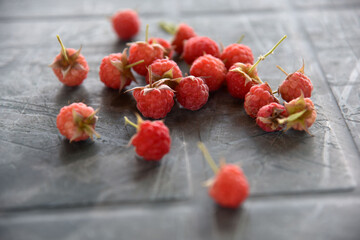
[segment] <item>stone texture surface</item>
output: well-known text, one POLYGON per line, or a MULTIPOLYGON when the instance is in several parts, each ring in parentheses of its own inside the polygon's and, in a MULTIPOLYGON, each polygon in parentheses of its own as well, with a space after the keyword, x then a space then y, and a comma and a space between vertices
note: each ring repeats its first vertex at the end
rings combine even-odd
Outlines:
MULTIPOLYGON (((299 239, 357 239, 360 234, 356 224, 359 220, 359 189, 357 183, 360 179, 359 152, 360 147, 359 130, 359 57, 360 52, 359 5, 356 1, 283 1, 271 2, 259 0, 252 4, 241 1, 227 1, 221 4, 207 1, 183 1, 127 2, 63 1, 0 1, 0 154, 0 239, 204 239, 289 239, 295 236, 299 239), (259 76, 275 89, 285 77, 274 65, 280 65, 289 72, 299 69, 303 58, 306 64, 305 72, 312 78, 314 86, 313 98, 319 117, 311 130, 313 137, 301 132, 265 133, 245 114, 241 101, 231 98, 225 87, 211 95, 205 107, 196 112, 187 111, 176 105, 164 121, 170 129, 173 141, 171 152, 159 163, 148 163, 135 156, 133 149, 126 146, 136 129, 124 125, 123 116, 135 119, 133 113, 137 111, 131 93, 121 95, 104 87, 97 74, 102 56, 122 51, 126 44, 117 40, 106 17, 119 8, 138 7, 143 29, 148 22, 151 36, 171 38, 157 27, 157 22, 164 19, 174 22, 184 21, 192 25, 199 35, 206 35, 226 45, 236 41, 244 33, 244 43, 252 48, 255 56, 266 53, 285 33, 289 37, 275 52, 259 65, 259 76), (205 143, 216 160, 224 156, 228 162, 240 164, 248 177, 251 188, 251 196, 244 206, 236 211, 222 209, 213 204, 202 183, 213 176, 196 145, 199 140, 205 143), (100 139, 71 144, 60 135, 56 128, 56 116, 62 106, 75 101, 82 101, 95 108, 100 108, 97 130, 101 135, 100 139), (81 86, 74 88, 65 87, 56 79, 48 65, 59 51, 55 34, 60 34, 66 46, 76 48, 83 44, 83 53, 91 67, 88 77, 81 86)), ((188 72, 188 66, 178 58, 183 72, 188 72)), ((135 40, 144 39, 143 30, 135 40)), ((144 85, 144 80, 139 77, 139 83, 144 85)))

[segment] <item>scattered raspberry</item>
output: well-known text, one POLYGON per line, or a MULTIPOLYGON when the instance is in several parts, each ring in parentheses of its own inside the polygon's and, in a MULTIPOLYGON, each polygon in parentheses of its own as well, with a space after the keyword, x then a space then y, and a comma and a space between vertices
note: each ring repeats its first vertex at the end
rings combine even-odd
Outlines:
MULTIPOLYGON (((170 79, 182 77, 182 73, 176 62, 172 60, 166 59, 157 59, 150 65, 152 70, 152 82, 155 82, 161 79, 166 78, 170 78, 170 79)), ((146 77, 146 81, 149 85, 149 71, 146 77)))
POLYGON ((147 67, 153 62, 157 59, 161 59, 164 58, 164 49, 161 45, 156 43, 150 44, 148 42, 148 26, 147 24, 146 31, 146 38, 145 42, 138 42, 130 43, 129 56, 129 63, 131 64, 141 61, 139 60, 144 60, 144 62, 133 67, 134 71, 143 76, 146 76, 147 72, 147 67))
POLYGON ((224 159, 220 162, 220 170, 214 161, 203 143, 199 142, 198 145, 199 149, 203 152, 205 158, 215 174, 215 178, 208 181, 209 189, 209 194, 220 206, 228 208, 236 208, 243 203, 249 194, 249 185, 246 177, 242 170, 239 166, 232 164, 226 164, 224 159))
POLYGON ((164 53, 164 57, 169 57, 167 58, 172 59, 174 52, 174 51, 169 42, 166 40, 162 38, 150 38, 148 41, 149 44, 159 44, 165 49, 164 53))
POLYGON ((246 94, 245 99, 244 106, 246 113, 251 117, 255 119, 260 108, 273 102, 278 102, 278 100, 273 96, 272 91, 269 85, 265 81, 265 83, 251 87, 250 91, 246 94))
POLYGON ((253 64, 254 60, 254 57, 251 49, 247 46, 242 44, 236 43, 235 43, 226 47, 221 54, 220 59, 224 62, 227 69, 228 69, 236 63, 238 62, 246 64, 253 64))
POLYGON ((256 122, 264 131, 269 132, 280 131, 283 127, 283 126, 279 124, 278 120, 284 118, 288 116, 287 112, 284 106, 274 102, 260 108, 260 109, 257 114, 256 122))
POLYGON ((182 79, 179 84, 176 88, 176 97, 178 102, 185 108, 194 111, 199 109, 204 105, 205 105, 208 100, 209 93, 209 89, 208 87, 201 78, 196 77, 192 76, 189 76, 182 79))
POLYGON ((227 71, 223 62, 219 59, 211 55, 207 54, 206 55, 198 57, 193 63, 190 69, 190 74, 196 77, 203 77, 205 81, 205 82, 208 86, 210 91, 214 91, 219 89, 224 81, 226 76, 227 71))
POLYGON ((186 24, 184 23, 180 23, 177 27, 173 24, 162 22, 161 21, 160 25, 165 31, 173 35, 174 35, 174 37, 171 43, 171 44, 174 48, 174 50, 179 54, 183 53, 183 49, 184 41, 196 36, 196 34, 192 28, 186 24))
POLYGON ((295 72, 291 74, 287 74, 283 69, 278 66, 278 68, 284 72, 287 76, 287 77, 280 86, 279 88, 279 92, 284 100, 288 102, 292 100, 301 96, 301 92, 303 92, 305 98, 307 98, 311 97, 311 93, 313 89, 313 86, 310 79, 304 74, 304 62, 302 68, 295 72))
POLYGON ((253 65, 249 64, 250 63, 245 64, 241 63, 235 63, 229 70, 226 76, 226 78, 227 88, 229 92, 233 97, 241 99, 244 99, 246 94, 247 94, 252 86, 262 83, 257 73, 257 69, 253 68, 251 72, 249 71, 253 65))
POLYGON ((289 116, 287 118, 279 120, 279 123, 282 124, 286 123, 286 130, 292 128, 299 131, 305 131, 310 134, 308 128, 312 126, 316 119, 317 115, 314 105, 310 98, 304 98, 304 94, 301 94, 301 96, 295 99, 294 99, 288 103, 285 103, 285 107, 287 112, 289 116))
POLYGON ((131 71, 131 67, 141 63, 142 61, 136 63, 132 65, 128 64, 127 53, 126 54, 127 49, 124 49, 123 53, 111 54, 108 56, 104 57, 101 63, 99 73, 100 79, 106 86, 110 88, 122 90, 123 88, 131 83, 131 81, 136 81, 131 71))
POLYGON ((136 124, 130 121, 125 116, 125 123, 129 123, 137 129, 137 133, 133 136, 131 140, 131 144, 135 146, 135 150, 138 155, 149 161, 157 161, 162 159, 162 157, 170 151, 171 141, 169 130, 166 126, 162 121, 144 121, 137 115, 138 119, 138 123, 136 124))
POLYGON ((120 39, 125 40, 131 39, 133 37, 139 32, 140 26, 140 21, 138 15, 136 11, 130 9, 126 9, 126 10, 119 11, 112 16, 112 24, 115 31, 120 39))
POLYGON ((220 56, 220 52, 217 43, 211 39, 207 37, 203 37, 198 36, 188 39, 184 44, 184 49, 182 57, 188 64, 192 64, 194 60, 198 58, 199 57, 204 55, 204 53, 212 55, 215 57, 219 58, 220 56))
POLYGON ((62 135, 71 141, 79 141, 88 139, 89 137, 92 139, 94 134, 99 137, 95 130, 95 125, 97 120, 96 111, 91 107, 89 107, 83 103, 74 103, 70 105, 63 107, 60 111, 57 117, 57 127, 62 135))
POLYGON ((70 48, 66 49, 61 40, 59 36, 57 35, 58 40, 61 46, 61 53, 56 56, 53 63, 50 66, 57 77, 62 83, 68 86, 77 86, 81 84, 86 78, 89 71, 88 65, 83 55, 80 54, 81 48, 77 50, 70 48))

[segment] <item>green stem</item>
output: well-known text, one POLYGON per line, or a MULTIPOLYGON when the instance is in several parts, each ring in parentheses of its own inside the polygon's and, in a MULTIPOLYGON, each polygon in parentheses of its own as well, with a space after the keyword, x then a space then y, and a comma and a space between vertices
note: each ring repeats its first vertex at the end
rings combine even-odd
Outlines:
POLYGON ((241 36, 237 42, 239 44, 242 42, 245 36, 244 34, 242 35, 241 36))
POLYGON ((140 60, 134 63, 130 64, 129 64, 125 66, 125 69, 128 69, 139 64, 144 62, 144 60, 140 60))
POLYGON ((61 46, 61 50, 62 54, 64 57, 67 63, 69 61, 66 51, 66 49, 64 45, 59 36, 58 34, 57 37, 57 38, 61 46))
POLYGON ((276 67, 286 75, 289 75, 283 68, 278 65, 276 67))
POLYGON ((172 35, 175 35, 176 31, 176 27, 177 28, 175 24, 169 23, 162 21, 158 23, 160 24, 159 25, 163 30, 172 35))
POLYGON ((204 156, 204 157, 213 171, 215 175, 219 171, 219 167, 218 167, 213 159, 209 153, 206 147, 202 142, 198 142, 198 147, 202 152, 204 156))
POLYGON ((145 37, 145 41, 147 44, 148 40, 148 36, 149 26, 147 23, 146 28, 145 37))
POLYGON ((125 116, 124 118, 125 120, 125 125, 128 124, 129 124, 137 129, 140 127, 136 124, 132 122, 125 116))
POLYGON ((260 61, 264 60, 267 56, 273 53, 274 51, 284 39, 288 38, 287 37, 285 34, 272 49, 267 53, 263 56, 260 55, 258 59, 254 65, 253 63, 253 66, 249 69, 249 73, 251 73, 256 67, 260 62, 260 61))

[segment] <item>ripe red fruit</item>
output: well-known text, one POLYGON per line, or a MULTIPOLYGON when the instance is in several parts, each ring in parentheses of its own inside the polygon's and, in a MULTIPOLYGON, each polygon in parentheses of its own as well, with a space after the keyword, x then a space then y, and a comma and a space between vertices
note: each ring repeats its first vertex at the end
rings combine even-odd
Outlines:
MULTIPOLYGON (((152 74, 152 82, 155 82, 161 79, 166 78, 170 78, 170 79, 182 77, 182 73, 176 62, 172 60, 166 59, 157 59, 149 66, 151 66, 152 74)), ((146 77, 146 82, 149 83, 149 71, 146 77)))
POLYGON ((133 37, 139 32, 140 26, 140 21, 138 15, 136 11, 130 9, 126 9, 126 10, 119 11, 114 14, 111 19, 113 27, 119 38, 123 40, 127 40, 132 38, 133 37))
POLYGON ((253 64, 235 63, 230 69, 228 74, 226 78, 228 86, 228 90, 231 95, 237 98, 244 99, 245 96, 249 91, 251 87, 262 82, 258 76, 256 68, 259 63, 263 60, 269 55, 272 54, 277 47, 287 36, 285 35, 270 51, 263 56, 259 56, 258 60, 253 64))
POLYGON ((203 37, 197 36, 189 39, 184 43, 184 49, 183 54, 182 56, 186 63, 190 64, 194 63, 192 62, 199 57, 204 55, 204 53, 212 55, 215 57, 219 58, 220 56, 220 52, 217 43, 211 39, 207 37, 203 37))
POLYGON ((130 142, 135 148, 136 153, 140 156, 149 161, 158 161, 162 159, 164 155, 170 151, 171 143, 171 138, 169 132, 169 130, 166 126, 162 121, 143 121, 140 116, 137 115, 138 120, 137 124, 130 121, 125 116, 125 123, 129 123, 137 129, 137 133, 131 138, 130 142))
POLYGON ((283 125, 279 124, 278 120, 282 119, 288 116, 288 114, 284 106, 274 102, 260 108, 260 109, 257 114, 256 122, 260 128, 261 127, 264 131, 269 132, 280 131, 283 127, 283 125))
POLYGON ((178 102, 185 108, 194 111, 199 109, 204 105, 205 105, 208 100, 209 93, 209 89, 208 87, 201 78, 196 77, 192 76, 189 76, 182 79, 181 80, 179 84, 176 88, 176 97, 178 102))
POLYGON ((129 63, 131 64, 141 61, 139 60, 144 60, 144 62, 137 65, 133 67, 134 71, 143 76, 146 76, 147 72, 147 67, 153 62, 157 59, 161 59, 164 58, 164 49, 161 45, 157 43, 149 44, 148 41, 148 26, 147 24, 146 31, 146 37, 145 42, 141 42, 141 41, 128 44, 129 46, 130 44, 129 55, 129 63))
POLYGON ((288 102, 292 100, 301 96, 301 92, 303 93, 305 98, 307 98, 311 97, 311 93, 313 89, 313 86, 311 81, 304 73, 304 62, 302 68, 295 72, 291 74, 287 74, 281 67, 277 66, 280 70, 284 72, 287 76, 286 78, 280 86, 279 88, 279 92, 284 100, 288 102))
POLYGON ((100 79, 107 87, 121 90, 128 85, 133 81, 136 81, 131 71, 131 67, 132 67, 144 61, 142 60, 133 64, 128 64, 127 53, 126 54, 127 49, 124 49, 123 53, 111 54, 108 56, 104 57, 101 63, 99 73, 100 79))
POLYGON ((77 50, 70 48, 66 49, 61 40, 59 36, 57 35, 58 40, 61 46, 61 53, 56 56, 53 63, 50 66, 57 77, 62 83, 68 86, 77 86, 81 84, 86 78, 89 71, 88 65, 83 55, 80 54, 81 48, 77 50))
POLYGON ((280 120, 279 121, 280 124, 286 124, 286 130, 292 128, 299 131, 305 131, 310 134, 308 128, 312 126, 316 119, 317 115, 314 105, 310 98, 304 98, 304 94, 301 94, 301 96, 295 99, 294 99, 288 103, 285 103, 285 107, 288 115, 290 115, 288 117, 280 120))
POLYGON ((169 42, 166 40, 162 38, 150 38, 148 41, 149 44, 159 44, 165 49, 164 53, 164 57, 169 57, 167 58, 172 59, 174 52, 174 51, 169 42))
POLYGON ((254 57, 251 49, 247 46, 246 45, 237 43, 233 43, 225 48, 221 54, 220 59, 224 62, 227 69, 228 69, 236 63, 238 62, 246 64, 253 64, 254 61, 254 57))
POLYGON ((208 86, 210 91, 214 91, 219 89, 224 81, 226 76, 227 71, 223 62, 219 59, 211 55, 207 54, 204 55, 199 57, 193 62, 193 63, 190 69, 190 74, 196 77, 203 77, 203 78, 205 82, 208 86))
POLYGON ((97 120, 96 111, 91 107, 89 107, 83 103, 73 103, 68 106, 62 107, 58 115, 56 123, 60 133, 72 142, 73 141, 79 141, 88 139, 89 137, 92 139, 94 134, 99 138, 99 134, 95 131, 95 125, 97 120))
POLYGON ((214 200, 218 204, 223 207, 230 208, 236 208, 240 205, 245 201, 249 194, 249 185, 246 177, 242 170, 239 166, 232 164, 225 164, 224 159, 219 168, 211 157, 203 143, 198 143, 198 146, 203 153, 205 158, 215 174, 215 178, 208 181, 209 189, 209 194, 214 200))
POLYGON ((229 92, 233 97, 241 99, 244 99, 246 94, 247 94, 252 86, 262 83, 262 82, 258 76, 257 70, 255 67, 250 73, 249 69, 254 65, 248 64, 250 63, 245 64, 241 63, 235 63, 229 70, 226 76, 226 78, 227 88, 229 92))
POLYGON ((174 48, 174 50, 180 55, 183 51, 184 41, 196 36, 196 34, 192 28, 186 24, 184 23, 180 23, 177 27, 173 24, 162 22, 161 21, 160 25, 165 31, 173 35, 174 35, 174 37, 171 43, 171 44, 174 48))
POLYGON ((255 118, 256 118, 258 111, 264 106, 269 104, 273 102, 277 102, 279 101, 275 98, 269 85, 265 81, 265 83, 251 87, 250 91, 246 94, 244 103, 244 107, 246 112, 250 117, 255 118))

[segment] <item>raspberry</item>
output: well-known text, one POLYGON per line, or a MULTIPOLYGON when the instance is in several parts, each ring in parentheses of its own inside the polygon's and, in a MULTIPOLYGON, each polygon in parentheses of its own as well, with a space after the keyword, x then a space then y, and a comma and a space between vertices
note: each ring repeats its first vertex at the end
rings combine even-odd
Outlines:
POLYGON ((127 54, 126 53, 127 49, 124 49, 123 53, 111 54, 108 56, 104 57, 101 63, 99 73, 100 79, 106 86, 110 88, 122 90, 123 88, 131 83, 131 81, 136 81, 130 69, 132 67, 143 62, 142 60, 134 64, 128 64, 127 54))
MULTIPOLYGON (((182 73, 176 62, 172 60, 166 59, 157 59, 150 65, 152 70, 152 82, 155 82, 163 78, 170 78, 170 79, 182 77, 182 73)), ((149 83, 149 71, 146 77, 146 82, 149 83)))
POLYGON ((83 103, 74 103, 70 105, 63 107, 58 114, 56 123, 60 133, 72 142, 73 141, 79 141, 88 139, 89 137, 92 139, 94 134, 99 137, 95 130, 95 125, 97 120, 96 111, 91 107, 89 107, 83 103))
POLYGON ((303 93, 305 98, 307 98, 311 97, 311 93, 313 89, 313 86, 310 79, 304 74, 304 62, 302 68, 295 72, 291 74, 287 74, 281 67, 277 66, 280 70, 284 72, 287 76, 286 78, 280 86, 279 88, 279 92, 284 100, 288 102, 296 98, 300 97, 302 91, 303 93))
POLYGON ((288 116, 287 112, 284 106, 274 102, 260 108, 260 109, 257 114, 256 122, 264 131, 269 132, 279 131, 284 127, 278 123, 278 120, 284 118, 288 116))
POLYGON ((223 207, 230 208, 236 208, 245 201, 249 194, 249 185, 246 177, 242 170, 239 166, 232 164, 226 164, 223 159, 221 163, 220 170, 214 161, 203 143, 198 143, 198 147, 203 153, 205 158, 212 169, 216 175, 214 179, 208 181, 209 185, 209 195, 214 199, 216 203, 223 207))
POLYGON ((253 54, 251 49, 247 46, 242 44, 236 43, 235 43, 226 47, 221 54, 220 59, 224 62, 227 69, 228 69, 236 63, 238 62, 246 64, 253 64, 254 60, 253 54))
POLYGON ((209 93, 209 89, 208 87, 201 78, 196 77, 192 76, 189 76, 182 79, 181 80, 179 84, 176 88, 176 97, 178 102, 185 108, 194 111, 199 109, 204 105, 205 105, 208 99, 209 93))
MULTIPOLYGON (((261 84, 262 82, 258 76, 256 68, 259 63, 263 60, 269 55, 272 54, 277 47, 287 36, 286 35, 280 39, 276 45, 268 52, 263 56, 260 55, 255 63, 256 64, 251 64, 237 63, 232 66, 229 71, 226 78, 228 86, 228 90, 231 95, 237 98, 243 99, 249 91, 251 87, 257 84, 261 84)), ((256 114, 252 117, 256 117, 256 114)))
POLYGON ((154 44, 156 43, 150 44, 148 42, 148 26, 147 24, 146 31, 146 37, 145 42, 138 42, 130 43, 129 56, 129 63, 131 64, 141 61, 139 60, 144 60, 144 62, 133 67, 134 71, 143 76, 147 75, 147 67, 153 62, 157 59, 161 59, 164 58, 164 48, 159 44, 154 44))
POLYGON ((120 39, 125 40, 131 39, 133 37, 139 32, 140 26, 140 21, 138 15, 136 11, 130 9, 126 9, 126 10, 119 11, 112 16, 111 21, 112 19, 112 24, 115 31, 120 39))
POLYGON ((169 57, 167 58, 172 59, 174 52, 174 51, 169 42, 166 40, 162 38, 150 38, 148 41, 149 44, 152 44, 157 43, 161 45, 165 50, 164 55, 164 57, 169 57))
POLYGON ((170 151, 171 144, 171 140, 169 130, 165 124, 161 121, 143 121, 137 114, 138 121, 138 125, 130 121, 125 116, 125 123, 129 123, 137 129, 137 133, 133 136, 130 142, 135 148, 136 153, 143 158, 148 161, 157 161, 162 159, 164 155, 170 151))
POLYGON ((190 69, 190 74, 197 77, 203 77, 205 81, 205 82, 208 86, 210 91, 214 91, 219 89, 224 81, 226 76, 227 71, 223 62, 219 59, 211 55, 207 54, 203 56, 201 56, 194 61, 190 69))
POLYGON ((192 64, 193 61, 199 57, 204 55, 204 53, 212 55, 217 58, 220 56, 220 52, 217 43, 211 39, 207 37, 203 37, 198 36, 188 39, 184 44, 184 49, 182 57, 188 64, 192 64))
POLYGON ((289 116, 287 118, 279 120, 279 123, 282 124, 286 123, 286 130, 292 128, 299 131, 305 131, 310 134, 308 128, 312 126, 316 119, 317 115, 314 105, 310 98, 304 98, 304 94, 301 94, 301 96, 295 99, 294 99, 288 103, 285 103, 285 107, 287 112, 289 116))
POLYGON ((229 92, 233 97, 241 99, 244 99, 246 94, 248 93, 251 87, 257 84, 260 84, 261 82, 260 78, 259 78, 257 73, 257 69, 255 67, 250 73, 249 69, 254 65, 248 64, 250 63, 245 64, 241 63, 235 63, 229 70, 226 76, 226 78, 227 88, 229 92))
POLYGON ((196 36, 196 34, 192 28, 186 24, 184 23, 180 23, 177 27, 173 24, 162 22, 160 22, 160 26, 167 32, 173 35, 174 35, 174 37, 171 43, 171 44, 174 48, 174 50, 180 55, 183 51, 184 41, 196 36))
POLYGON ((250 117, 255 118, 256 118, 259 109, 268 104, 274 102, 278 102, 278 100, 273 96, 272 91, 269 85, 265 81, 265 83, 251 87, 249 92, 246 94, 244 103, 244 107, 246 112, 250 117))
POLYGON ((56 56, 53 63, 50 66, 57 77, 62 83, 68 86, 77 86, 81 84, 86 78, 89 71, 89 67, 84 57, 81 53, 80 55, 81 48, 77 50, 70 48, 66 49, 61 40, 58 34, 57 36, 58 40, 61 46, 61 53, 56 56))

